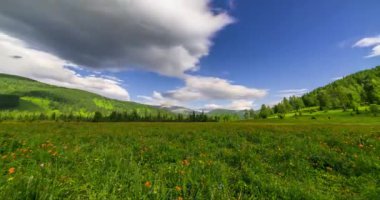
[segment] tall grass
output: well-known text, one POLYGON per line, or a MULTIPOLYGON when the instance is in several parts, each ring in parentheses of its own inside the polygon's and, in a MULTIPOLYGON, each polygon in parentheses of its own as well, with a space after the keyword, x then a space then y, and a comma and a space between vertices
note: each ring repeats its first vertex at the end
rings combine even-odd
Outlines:
POLYGON ((2 175, 0 179, 0 199, 191 199, 377 199, 380 195, 380 125, 355 125, 291 124, 231 123, 49 123, 8 123, 0 123, 0 166, 2 175))

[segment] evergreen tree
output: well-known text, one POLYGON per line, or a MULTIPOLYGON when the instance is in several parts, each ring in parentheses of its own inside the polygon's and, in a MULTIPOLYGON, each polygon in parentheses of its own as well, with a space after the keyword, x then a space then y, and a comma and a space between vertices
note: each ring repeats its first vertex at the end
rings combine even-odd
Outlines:
POLYGON ((97 110, 94 114, 92 122, 93 121, 94 122, 98 122, 102 121, 103 117, 102 113, 98 111, 97 110))

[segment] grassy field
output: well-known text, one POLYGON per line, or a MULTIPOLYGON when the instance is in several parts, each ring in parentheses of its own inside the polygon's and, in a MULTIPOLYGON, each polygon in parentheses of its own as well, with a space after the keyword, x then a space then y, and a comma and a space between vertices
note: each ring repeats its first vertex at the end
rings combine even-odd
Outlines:
POLYGON ((265 121, 225 123, 55 123, 43 122, 26 123, 6 122, 0 123, 0 167, 2 176, 0 178, 0 199, 186 199, 378 199, 380 195, 380 124, 371 121, 367 124, 359 123, 329 123, 315 121, 308 123, 303 121, 285 120, 280 121, 274 119, 265 121))

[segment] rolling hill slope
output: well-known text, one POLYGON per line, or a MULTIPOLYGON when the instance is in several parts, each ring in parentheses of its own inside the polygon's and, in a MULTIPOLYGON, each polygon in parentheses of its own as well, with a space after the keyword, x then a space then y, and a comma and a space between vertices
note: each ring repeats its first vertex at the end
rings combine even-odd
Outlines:
POLYGON ((158 112, 164 113, 168 111, 137 103, 115 100, 106 98, 99 95, 84 91, 75 89, 71 89, 49 85, 33 80, 12 75, 0 74, 0 110, 7 110, 25 112, 36 112, 49 113, 53 112, 62 113, 72 113, 81 114, 92 113, 98 111, 105 114, 115 111, 121 112, 134 110, 138 112, 147 112, 154 114, 158 112), (7 104, 6 100, 13 101, 16 97, 19 100, 13 105, 7 104))
POLYGON ((379 66, 372 69, 364 70, 347 76, 339 80, 333 82, 323 87, 318 88, 307 94, 302 97, 304 104, 308 107, 314 106, 318 106, 329 109, 332 108, 352 108, 361 105, 376 104, 380 104, 380 66, 379 66))
MULTIPOLYGON (((282 115, 286 113, 302 111, 312 112, 318 110, 322 111, 335 110, 341 110, 345 111, 350 110, 354 111, 358 114, 360 113, 362 108, 365 107, 366 109, 371 108, 372 112, 380 105, 380 66, 371 69, 365 70, 346 76, 341 79, 314 90, 300 97, 291 96, 289 99, 285 98, 281 102, 273 107, 273 113, 282 115)), ((269 110, 265 111, 262 106, 261 112, 262 116, 266 115, 270 115, 269 110)))

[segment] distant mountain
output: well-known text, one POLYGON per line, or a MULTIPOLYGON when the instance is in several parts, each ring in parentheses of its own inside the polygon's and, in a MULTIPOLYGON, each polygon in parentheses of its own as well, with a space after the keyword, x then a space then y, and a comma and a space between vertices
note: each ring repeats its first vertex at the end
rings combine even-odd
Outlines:
POLYGON ((153 106, 160 109, 163 109, 169 111, 173 113, 180 114, 188 114, 193 112, 194 110, 184 107, 178 106, 153 106))
MULTIPOLYGON (((208 111, 205 109, 204 113, 210 116, 215 116, 230 115, 234 115, 239 117, 243 117, 244 115, 244 111, 238 110, 219 109, 215 109, 208 111)), ((190 114, 194 112, 198 114, 201 113, 202 113, 202 109, 198 110, 194 110, 189 108, 178 106, 154 106, 157 108, 163 109, 169 111, 173 113, 180 114, 190 114)))
POLYGON ((168 111, 150 106, 133 102, 122 101, 106 98, 102 96, 85 91, 54 86, 18 76, 0 74, 0 110, 10 110, 17 111, 50 113, 54 112, 61 113, 66 113, 81 114, 92 113, 96 111, 107 114, 113 111, 123 112, 126 111, 136 111, 140 113, 148 113, 155 114, 159 112, 162 113, 170 113, 168 111))

